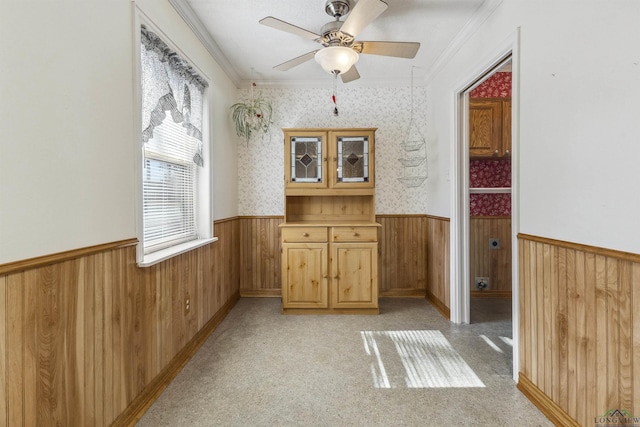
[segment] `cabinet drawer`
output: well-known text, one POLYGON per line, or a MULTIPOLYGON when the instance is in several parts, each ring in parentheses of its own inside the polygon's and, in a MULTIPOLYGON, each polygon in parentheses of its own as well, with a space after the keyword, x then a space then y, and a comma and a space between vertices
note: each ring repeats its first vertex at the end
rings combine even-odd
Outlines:
POLYGON ((327 242, 327 227, 291 227, 289 228, 282 228, 281 232, 282 238, 282 242, 286 243, 291 242, 327 242))
POLYGON ((377 242, 377 227, 332 227, 332 242, 377 242))

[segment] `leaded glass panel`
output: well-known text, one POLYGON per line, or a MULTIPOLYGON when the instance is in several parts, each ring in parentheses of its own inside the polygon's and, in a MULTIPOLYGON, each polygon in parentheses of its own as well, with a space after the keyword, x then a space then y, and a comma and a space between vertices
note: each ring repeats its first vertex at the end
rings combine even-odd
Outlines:
POLYGON ((291 137, 290 141, 291 147, 291 182, 322 182, 322 137, 291 137))
POLYGON ((369 182, 369 144, 368 137, 338 137, 338 168, 337 170, 338 182, 369 182))

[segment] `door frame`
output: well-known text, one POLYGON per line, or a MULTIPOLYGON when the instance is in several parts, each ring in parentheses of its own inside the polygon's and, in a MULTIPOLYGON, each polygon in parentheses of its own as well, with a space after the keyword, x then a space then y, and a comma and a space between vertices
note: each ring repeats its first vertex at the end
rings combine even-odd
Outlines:
POLYGON ((519 367, 519 284, 518 244, 517 237, 520 222, 519 181, 520 154, 519 142, 519 62, 520 27, 504 41, 457 85, 452 93, 453 106, 452 117, 452 130, 453 142, 451 160, 451 183, 452 187, 451 208, 450 285, 450 320, 455 323, 470 323, 470 253, 469 232, 470 228, 469 209, 469 92, 481 83, 485 77, 491 74, 510 57, 512 64, 512 114, 511 118, 512 134, 512 217, 511 239, 512 243, 512 322, 513 344, 513 379, 517 382, 519 367))

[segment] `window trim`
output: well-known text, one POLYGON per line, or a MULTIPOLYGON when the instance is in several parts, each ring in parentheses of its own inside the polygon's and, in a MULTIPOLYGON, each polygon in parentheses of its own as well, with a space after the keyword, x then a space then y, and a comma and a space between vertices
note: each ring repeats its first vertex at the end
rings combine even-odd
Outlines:
POLYGON ((189 251, 208 244, 217 241, 218 237, 212 237, 210 238, 193 240, 186 242, 153 252, 144 256, 144 260, 136 262, 139 267, 149 267, 166 260, 189 251))
POLYGON ((133 147, 135 160, 134 164, 135 188, 135 216, 136 234, 138 239, 136 259, 138 267, 149 267, 176 256, 219 240, 214 236, 213 221, 213 181, 211 148, 212 121, 209 117, 213 101, 212 81, 184 51, 143 11, 138 3, 133 2, 133 39, 134 71, 133 75, 134 139, 133 147), (204 167, 200 169, 199 177, 197 185, 196 226, 198 233, 198 238, 147 254, 144 253, 143 190, 144 148, 140 138, 142 127, 141 61, 141 28, 142 24, 159 36, 164 42, 190 64, 207 82, 210 86, 204 91, 203 98, 202 155, 205 162, 204 167))

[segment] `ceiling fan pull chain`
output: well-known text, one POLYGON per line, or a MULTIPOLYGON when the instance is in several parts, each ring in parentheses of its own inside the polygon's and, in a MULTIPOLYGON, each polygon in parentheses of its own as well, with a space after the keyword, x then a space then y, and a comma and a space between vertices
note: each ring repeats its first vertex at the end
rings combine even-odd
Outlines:
POLYGON ((334 81, 333 90, 332 101, 334 105, 333 114, 336 118, 339 114, 339 112, 337 106, 337 81, 338 73, 334 74, 334 81))

